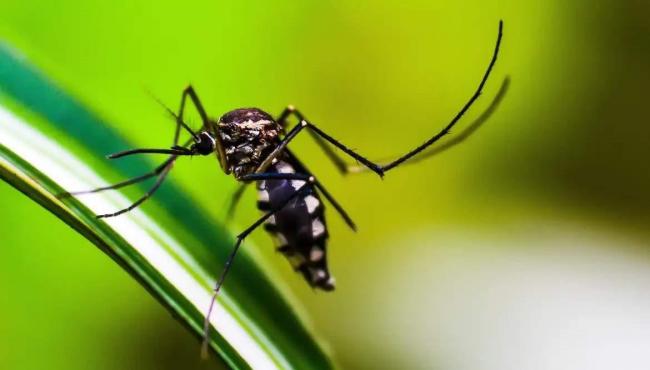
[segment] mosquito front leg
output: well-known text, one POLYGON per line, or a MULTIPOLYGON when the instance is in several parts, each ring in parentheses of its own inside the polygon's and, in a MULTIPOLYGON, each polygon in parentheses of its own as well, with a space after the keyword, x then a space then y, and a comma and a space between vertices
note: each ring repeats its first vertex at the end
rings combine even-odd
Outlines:
MULTIPOLYGON (((210 121, 205 109, 193 87, 194 86, 188 85, 183 91, 178 116, 181 123, 184 113, 186 100, 188 96, 191 99, 202 120, 202 130, 212 133, 210 134, 215 140, 216 149, 221 167, 225 170, 227 168, 225 150, 220 136, 215 132, 211 126, 210 121)), ((176 130, 176 135, 178 135, 179 127, 176 130)))
POLYGON ((103 218, 114 217, 130 211, 143 203, 153 195, 159 188, 162 184, 172 167, 174 162, 177 157, 175 156, 171 156, 167 163, 160 173, 158 178, 154 184, 144 195, 129 206, 123 209, 113 213, 97 215, 96 218, 103 218))
POLYGON ((172 156, 152 171, 147 173, 124 181, 108 186, 82 191, 72 192, 68 192, 57 195, 57 198, 61 199, 66 198, 71 196, 75 196, 99 192, 107 190, 114 190, 130 185, 138 183, 161 174, 169 164, 175 160, 175 156, 172 156))
POLYGON ((150 94, 153 99, 173 118, 176 124, 172 148, 178 147, 178 143, 180 134, 180 129, 183 128, 191 135, 194 141, 198 140, 198 137, 195 131, 190 128, 183 120, 183 112, 186 98, 186 94, 184 91, 183 93, 179 110, 179 113, 175 113, 160 100, 156 97, 150 94))

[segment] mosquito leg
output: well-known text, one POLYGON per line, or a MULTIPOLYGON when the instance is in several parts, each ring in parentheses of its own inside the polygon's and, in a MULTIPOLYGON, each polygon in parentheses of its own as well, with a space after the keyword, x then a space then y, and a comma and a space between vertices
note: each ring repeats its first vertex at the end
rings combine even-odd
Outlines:
MULTIPOLYGON (((188 86, 183 92, 178 115, 174 113, 159 100, 153 97, 176 121, 176 126, 173 144, 171 149, 146 148, 132 149, 111 154, 106 157, 109 159, 115 159, 135 154, 171 154, 170 158, 164 162, 154 170, 150 172, 113 185, 85 191, 73 192, 68 192, 57 195, 57 198, 61 199, 71 196, 98 192, 117 189, 143 181, 155 176, 161 176, 150 191, 150 193, 155 192, 166 176, 172 164, 178 156, 191 155, 195 154, 186 147, 193 141, 195 142, 199 139, 197 135, 183 120, 183 114, 187 96, 191 97, 201 115, 204 120, 204 126, 207 125, 207 116, 192 87, 188 86), (188 140, 182 145, 178 145, 179 134, 181 126, 192 135, 192 139, 188 140)), ((130 208, 119 212, 115 214, 103 215, 97 217, 109 217, 116 216, 120 214, 136 207, 147 199, 151 194, 148 193, 130 208)))
POLYGON ((57 198, 61 199, 66 198, 71 196, 75 196, 99 192, 107 190, 113 190, 137 183, 158 175, 172 162, 174 161, 176 157, 172 156, 152 171, 143 175, 138 176, 106 187, 102 187, 84 191, 72 192, 68 192, 57 195, 57 198))
POLYGON ((132 149, 109 155, 108 158, 113 159, 133 154, 150 153, 184 155, 190 155, 191 152, 183 146, 178 145, 181 127, 183 128, 191 135, 194 142, 200 141, 199 137, 183 120, 184 113, 187 97, 190 96, 200 114, 203 121, 203 126, 207 128, 207 115, 192 86, 188 86, 183 91, 178 114, 176 114, 159 100, 154 98, 175 120, 176 122, 173 144, 171 149, 132 149))
POLYGON ((249 184, 247 183, 240 183, 235 191, 232 195, 228 205, 227 212, 225 218, 225 223, 228 224, 233 218, 238 204, 244 192, 249 184))
MULTIPOLYGON (((211 132, 216 142, 216 149, 221 167, 224 169, 226 168, 226 157, 222 142, 221 137, 217 132, 213 132, 208 115, 193 87, 194 86, 188 85, 183 91, 178 117, 181 123, 184 112, 187 96, 191 99, 201 118, 203 127, 202 129, 211 132)), ((177 127, 175 138, 176 142, 179 128, 177 127)))
MULTIPOLYGON (((488 107, 484 110, 482 114, 478 117, 461 132, 451 139, 438 146, 432 147, 427 151, 421 153, 404 164, 414 164, 439 154, 463 142, 479 129, 491 116, 494 113, 506 94, 510 84, 510 77, 506 76, 501 85, 499 90, 488 107)), ((335 157, 343 163, 343 169, 342 174, 366 172, 368 168, 358 165, 352 165, 346 164, 337 156, 335 157)), ((377 161, 383 163, 389 163, 389 159, 377 161)))
POLYGON ((494 112, 504 97, 509 87, 510 81, 509 75, 503 81, 499 90, 488 107, 482 114, 478 117, 460 133, 452 139, 410 160, 408 163, 416 163, 438 154, 451 148, 463 142, 483 125, 494 112))
MULTIPOLYGON (((350 172, 348 168, 349 166, 331 147, 330 145, 319 136, 310 131, 310 135, 313 137, 317 144, 320 148, 333 163, 338 170, 343 174, 346 174, 350 172)), ((277 121, 282 127, 285 127, 287 118, 291 115, 294 115, 300 122, 306 119, 305 118, 304 115, 292 105, 288 105, 283 111, 279 117, 277 121)))
POLYGON ((140 205, 152 196, 156 192, 163 182, 171 169, 176 158, 176 156, 172 156, 164 168, 161 171, 158 178, 154 184, 145 194, 131 205, 125 208, 114 213, 97 215, 96 218, 103 218, 114 217, 130 211, 140 205))
MULTIPOLYGON (((354 231, 356 231, 356 226, 354 222, 351 218, 343 208, 325 188, 320 182, 321 181, 315 180, 315 186, 330 203, 336 210, 350 228, 354 231)), ((305 166, 296 156, 293 152, 286 148, 285 153, 296 163, 298 172, 308 173, 312 173, 305 166)))
POLYGON ((177 147, 179 139, 181 127, 185 129, 192 137, 195 141, 198 140, 198 136, 196 132, 189 127, 183 120, 183 111, 186 98, 186 93, 184 92, 181 99, 181 103, 178 114, 175 113, 161 101, 156 97, 151 94, 150 95, 176 122, 175 132, 172 147, 177 147))
MULTIPOLYGON (((300 124, 294 127, 285 137, 277 148, 271 153, 269 155, 258 168, 255 173, 261 175, 273 161, 275 159, 283 152, 289 155, 300 167, 301 172, 310 173, 306 168, 289 149, 285 148, 288 144, 302 129, 309 124, 303 120, 300 124)), ((316 187, 334 207, 347 224, 352 230, 356 231, 356 226, 348 214, 323 186, 317 180, 313 183, 316 187)), ((241 178, 243 179, 247 177, 250 179, 251 174, 241 178)))
POLYGON ((266 220, 287 205, 287 204, 311 185, 310 176, 306 175, 290 174, 254 174, 255 176, 251 177, 250 180, 263 179, 265 175, 289 175, 300 176, 302 180, 306 178, 306 182, 290 196, 280 204, 260 218, 236 237, 236 242, 234 247, 227 259, 215 286, 214 291, 209 308, 204 321, 204 336, 202 346, 202 351, 203 357, 206 357, 209 343, 210 323, 210 316, 216 299, 226 277, 231 267, 233 261, 243 240, 266 220))
POLYGON ((340 142, 327 134, 314 125, 305 120, 301 120, 301 126, 308 127, 310 131, 316 134, 328 142, 335 146, 341 150, 346 154, 350 156, 381 177, 383 177, 385 170, 381 166, 358 154, 354 151, 350 149, 340 142))
POLYGON ((383 177, 384 172, 380 166, 376 164, 356 153, 328 135, 306 120, 302 120, 299 124, 294 127, 282 140, 278 146, 272 151, 258 167, 255 172, 260 173, 264 172, 272 163, 285 149, 290 142, 306 127, 313 131, 343 151, 357 160, 382 177, 383 177))
MULTIPOLYGON (((286 128, 286 121, 289 116, 293 113, 296 112, 296 108, 292 105, 288 105, 276 120, 277 123, 284 128, 285 126, 286 128)), ((301 119, 299 115, 298 117, 300 119, 301 119)))
POLYGON ((330 203, 336 210, 346 223, 355 233, 357 229, 355 223, 347 213, 342 207, 332 196, 323 186, 320 182, 315 182, 315 186, 330 203))
POLYGON ((189 97, 201 117, 202 125, 202 130, 210 132, 216 141, 216 149, 221 167, 225 169, 226 168, 225 159, 225 153, 221 139, 217 132, 214 132, 211 127, 209 118, 206 111, 193 86, 189 85, 182 92, 181 100, 178 113, 175 113, 170 109, 159 101, 159 104, 175 119, 177 124, 174 135, 174 143, 172 148, 177 148, 181 127, 190 133, 195 142, 201 141, 199 135, 190 128, 183 120, 187 99, 189 97))
MULTIPOLYGON (((251 183, 247 182, 241 182, 233 194, 229 203, 229 206, 226 214, 225 221, 227 223, 233 218, 236 207, 247 186, 251 183)), ((256 174, 255 177, 251 177, 250 175, 240 178, 241 181, 252 181, 258 179, 280 179, 277 177, 272 177, 276 174, 268 174, 272 176, 266 176, 266 172, 261 174, 256 174)), ((281 179, 286 179, 309 180, 308 176, 292 176, 290 173, 289 175, 281 177, 281 179)))
POLYGON ((177 144, 180 132, 181 126, 187 130, 192 135, 195 140, 199 140, 198 139, 197 135, 185 124, 183 120, 186 101, 188 96, 190 97, 194 104, 201 117, 204 129, 207 126, 208 118, 205 110, 193 88, 190 84, 183 90, 179 109, 178 114, 174 115, 176 119, 177 123, 176 129, 174 137, 174 141, 175 145, 177 144))
POLYGON ((421 145, 401 157, 382 167, 383 171, 388 171, 391 169, 396 167, 405 161, 419 153, 437 141, 445 135, 448 134, 451 129, 460 119, 476 100, 480 95, 497 59, 498 54, 502 38, 503 30, 503 21, 499 21, 499 26, 497 39, 493 54, 489 64, 475 92, 467 102, 445 128, 421 145))
POLYGON ((303 124, 304 121, 298 125, 293 128, 290 132, 288 132, 278 145, 264 160, 256 169, 254 172, 257 173, 264 173, 277 157, 281 155, 290 141, 294 139, 297 134, 305 127, 307 123, 303 124))
POLYGON ((115 159, 135 154, 170 154, 175 156, 188 155, 193 155, 192 151, 188 149, 177 146, 171 149, 148 148, 144 148, 132 149, 123 151, 116 153, 111 154, 106 157, 109 159, 115 159))
POLYGON ((277 147, 280 151, 289 143, 284 141, 293 139, 303 127, 308 127, 317 139, 318 144, 330 158, 341 172, 345 173, 348 171, 347 166, 327 145, 324 141, 328 142, 355 159, 372 171, 383 177, 384 173, 394 168, 421 152, 444 136, 450 132, 451 128, 455 125, 481 94, 483 88, 492 70, 497 58, 502 38, 503 22, 500 20, 497 40, 493 55, 480 83, 477 89, 466 103, 446 127, 421 145, 395 160, 383 166, 377 164, 358 154, 324 132, 304 118, 305 117, 292 107, 287 107, 280 117, 281 120, 285 120, 289 114, 293 113, 301 120, 299 125, 294 128, 285 138, 281 145, 284 144, 284 147, 277 147))
POLYGON ((238 180, 243 181, 248 181, 271 180, 300 180, 304 181, 315 182, 315 178, 311 175, 298 173, 254 173, 250 174, 244 175, 238 180))

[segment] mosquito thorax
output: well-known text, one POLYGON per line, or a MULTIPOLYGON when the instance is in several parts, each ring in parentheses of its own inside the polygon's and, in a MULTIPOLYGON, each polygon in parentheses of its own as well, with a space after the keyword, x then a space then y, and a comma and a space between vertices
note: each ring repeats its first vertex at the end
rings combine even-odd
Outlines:
POLYGON ((237 177, 251 173, 261 164, 264 159, 279 143, 279 138, 282 128, 268 113, 256 108, 244 108, 231 111, 223 115, 218 122, 217 132, 223 145, 226 158, 227 169, 237 177))

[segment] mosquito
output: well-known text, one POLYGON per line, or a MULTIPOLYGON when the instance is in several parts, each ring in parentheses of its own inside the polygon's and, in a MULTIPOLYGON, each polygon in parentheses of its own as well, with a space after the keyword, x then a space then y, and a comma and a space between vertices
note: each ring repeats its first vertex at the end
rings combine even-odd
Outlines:
MULTIPOLYGON (((264 214, 237 236, 234 245, 217 280, 204 322, 203 353, 207 351, 210 329, 210 315, 220 290, 244 239, 261 225, 271 234, 277 249, 304 278, 311 287, 327 291, 335 290, 335 281, 328 268, 326 244, 328 233, 322 197, 328 201, 351 229, 356 231, 356 226, 348 214, 323 185, 287 146, 295 138, 302 132, 308 132, 339 171, 344 174, 370 170, 382 178, 386 173, 421 153, 418 159, 435 154, 457 144, 472 133, 479 125, 473 124, 457 138, 427 152, 423 151, 446 135, 479 97, 497 59, 503 32, 503 22, 500 20, 495 48, 487 68, 475 92, 461 109, 443 129, 419 146, 400 157, 385 164, 376 163, 359 154, 331 136, 309 120, 295 107, 287 106, 277 119, 259 108, 239 108, 226 113, 216 120, 209 117, 195 90, 191 85, 184 89, 177 114, 166 108, 176 121, 173 145, 169 148, 145 148, 128 150, 109 155, 109 160, 137 154, 154 153, 170 156, 151 172, 112 185, 91 190, 61 194, 61 197, 85 194, 117 189, 152 178, 157 179, 150 189, 130 206, 113 213, 96 215, 100 218, 115 217, 136 208, 152 196, 164 181, 178 158, 185 156, 206 156, 215 154, 221 168, 227 175, 232 174, 241 184, 233 196, 228 213, 232 213, 246 186, 255 182, 258 195, 257 206, 264 214), (195 131, 184 122, 184 114, 188 98, 195 107, 202 122, 201 130, 195 131), (356 165, 348 165, 334 149, 335 148, 357 161, 356 165), (182 129, 192 137, 182 144, 178 141, 182 129), (299 123, 288 130, 287 120, 293 115, 299 123)), ((496 99, 488 110, 492 109, 504 94, 508 82, 507 78, 496 99)), ((486 111, 481 119, 486 119, 490 112, 486 111)))

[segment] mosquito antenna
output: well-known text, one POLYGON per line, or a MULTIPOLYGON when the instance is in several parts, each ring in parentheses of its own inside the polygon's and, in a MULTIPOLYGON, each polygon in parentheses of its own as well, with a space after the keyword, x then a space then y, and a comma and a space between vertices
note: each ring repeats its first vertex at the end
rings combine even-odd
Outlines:
POLYGON ((197 135, 184 121, 165 104, 149 90, 145 88, 145 92, 158 104, 176 121, 178 125, 182 126, 184 129, 190 133, 195 141, 198 141, 199 139, 197 135))
POLYGON ((166 111, 169 115, 175 119, 179 118, 178 117, 172 110, 148 89, 145 89, 145 91, 150 97, 152 99, 166 111))

